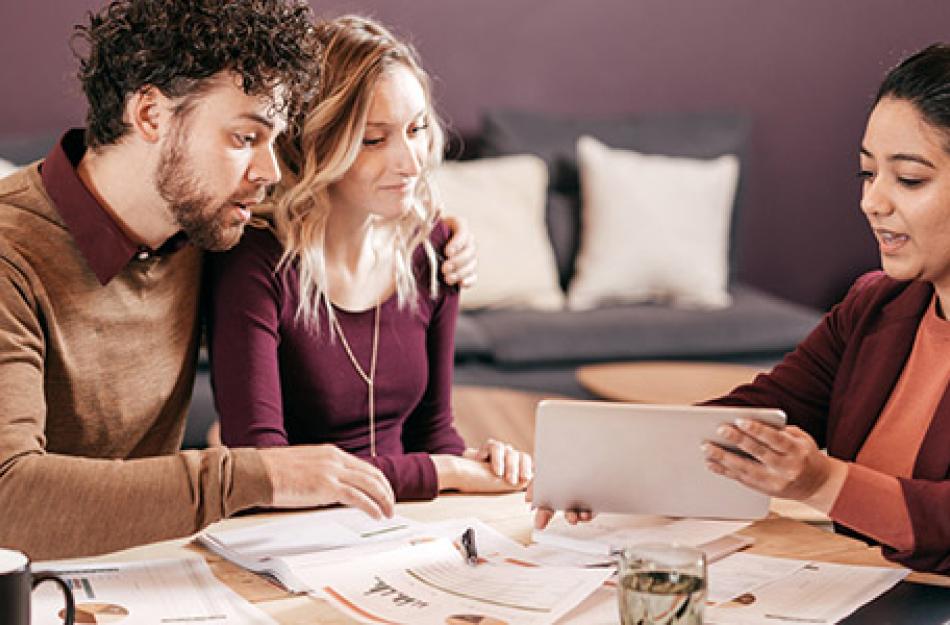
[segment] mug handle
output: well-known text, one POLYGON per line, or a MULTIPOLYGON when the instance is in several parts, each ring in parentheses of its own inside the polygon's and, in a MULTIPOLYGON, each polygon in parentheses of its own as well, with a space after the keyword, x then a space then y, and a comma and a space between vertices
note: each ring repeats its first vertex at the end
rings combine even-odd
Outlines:
POLYGON ((51 581, 57 584, 63 592, 66 604, 65 609, 65 618, 64 625, 74 625, 75 613, 75 603, 71 588, 66 582, 54 574, 42 572, 37 572, 32 575, 32 588, 35 589, 41 582, 51 581))

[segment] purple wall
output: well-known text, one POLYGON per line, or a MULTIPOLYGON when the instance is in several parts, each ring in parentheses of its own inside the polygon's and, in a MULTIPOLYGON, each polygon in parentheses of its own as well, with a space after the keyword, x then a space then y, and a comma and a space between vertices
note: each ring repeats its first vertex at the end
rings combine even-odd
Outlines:
MULTIPOLYGON (((488 107, 517 107, 557 113, 602 114, 714 108, 747 111, 754 119, 749 186, 741 229, 742 279, 809 305, 826 306, 840 296, 855 274, 877 265, 876 249, 858 209, 857 151, 870 98, 885 70, 907 52, 949 36, 946 0, 918 0, 911 4, 882 0, 477 0, 337 0, 312 3, 320 16, 332 16, 346 11, 371 13, 414 41, 436 79, 440 108, 462 133, 476 130, 480 113, 488 107)), ((80 122, 84 103, 72 76, 74 65, 67 43, 71 25, 99 0, 6 0, 0 7, 0 86, 0 136, 47 130, 80 122)))

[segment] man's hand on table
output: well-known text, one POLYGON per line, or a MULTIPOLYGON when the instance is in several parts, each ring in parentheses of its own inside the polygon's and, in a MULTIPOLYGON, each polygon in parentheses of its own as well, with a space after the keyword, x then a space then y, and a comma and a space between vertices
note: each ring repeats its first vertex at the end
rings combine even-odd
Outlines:
POLYGON ((279 508, 311 507, 339 503, 360 509, 376 519, 393 516, 395 502, 393 490, 382 472, 370 464, 330 444, 267 448, 259 450, 273 488, 272 506, 279 508))

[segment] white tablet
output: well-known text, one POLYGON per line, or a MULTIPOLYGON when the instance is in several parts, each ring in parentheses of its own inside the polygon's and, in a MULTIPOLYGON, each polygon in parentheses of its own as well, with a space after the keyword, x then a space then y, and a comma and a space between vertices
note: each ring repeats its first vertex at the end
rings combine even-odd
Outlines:
POLYGON ((740 416, 782 427, 787 419, 781 410, 760 408, 683 406, 559 400, 545 400, 537 408, 535 452, 536 472, 533 489, 533 502, 555 509, 587 509, 601 512, 729 519, 754 519, 764 517, 768 513, 769 498, 730 479, 714 474, 706 468, 701 443, 721 440, 715 433, 719 424, 732 422, 740 416))

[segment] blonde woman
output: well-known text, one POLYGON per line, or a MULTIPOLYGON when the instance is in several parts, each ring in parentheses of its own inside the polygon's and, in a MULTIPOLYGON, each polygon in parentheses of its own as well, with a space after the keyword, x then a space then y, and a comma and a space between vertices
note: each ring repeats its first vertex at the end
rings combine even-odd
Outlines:
POLYGON ((226 445, 267 447, 303 443, 332 443, 373 463, 388 477, 398 500, 433 498, 441 490, 504 491, 522 488, 531 476, 531 457, 495 440, 468 450, 452 424, 451 395, 454 332, 458 306, 458 291, 439 278, 437 251, 443 249, 449 232, 439 218, 428 174, 441 159, 442 132, 432 107, 429 80, 411 49, 374 21, 349 15, 316 27, 325 51, 319 97, 304 119, 301 132, 284 146, 285 178, 267 228, 250 228, 239 246, 211 262, 210 341, 215 398, 226 445))

